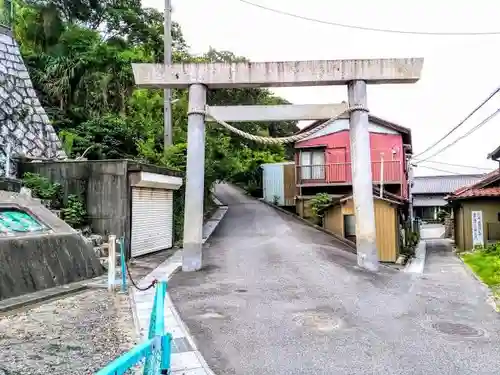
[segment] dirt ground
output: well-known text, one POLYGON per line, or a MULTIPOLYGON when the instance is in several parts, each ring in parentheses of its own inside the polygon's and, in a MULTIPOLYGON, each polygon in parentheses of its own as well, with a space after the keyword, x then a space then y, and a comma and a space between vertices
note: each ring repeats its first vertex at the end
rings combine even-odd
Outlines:
POLYGON ((7 315, 0 316, 0 375, 68 375, 93 374, 135 344, 136 336, 132 315, 127 296, 118 294, 113 295, 102 289, 91 289, 84 292, 20 311, 14 311, 7 315))

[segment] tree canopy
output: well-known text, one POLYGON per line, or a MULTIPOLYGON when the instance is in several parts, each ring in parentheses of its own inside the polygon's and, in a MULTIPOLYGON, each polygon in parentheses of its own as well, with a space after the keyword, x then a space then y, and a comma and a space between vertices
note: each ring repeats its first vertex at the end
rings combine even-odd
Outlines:
MULTIPOLYGON (((163 150, 163 90, 139 89, 135 86, 131 66, 133 62, 163 62, 163 15, 155 9, 141 8, 141 0, 26 0, 15 4, 14 35, 19 44, 35 89, 69 156, 78 156, 90 147, 86 156, 90 159, 132 158, 185 171, 187 139, 187 90, 173 90, 171 98, 179 100, 172 104, 174 146, 163 150)), ((270 146, 258 144, 234 135, 215 125, 207 125, 206 146, 206 184, 207 190, 216 180, 232 180, 250 184, 258 182, 258 168, 261 163, 284 160, 287 152, 283 146, 270 146)), ((208 97, 209 104, 281 104, 287 102, 264 89, 210 90, 208 97)), ((229 62, 246 60, 227 51, 210 50, 201 57, 192 56, 178 24, 173 22, 173 61, 220 61, 229 62)), ((295 122, 267 123, 242 123, 237 126, 253 134, 275 136, 289 135, 296 131, 295 122)))

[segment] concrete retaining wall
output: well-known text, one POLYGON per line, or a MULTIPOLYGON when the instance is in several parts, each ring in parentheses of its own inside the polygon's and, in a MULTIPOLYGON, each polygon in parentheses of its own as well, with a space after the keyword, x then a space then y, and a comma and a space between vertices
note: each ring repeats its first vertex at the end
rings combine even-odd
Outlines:
POLYGON ((0 240, 0 300, 36 291, 98 276, 103 273, 102 266, 93 252, 91 246, 77 233, 72 234, 51 234, 12 239, 0 240))
POLYGON ((2 233, 0 237, 0 300, 68 283, 98 276, 103 273, 103 269, 89 242, 85 241, 84 237, 78 233, 44 206, 38 201, 16 193, 0 191, 0 209, 16 209, 26 212, 48 229, 38 232, 2 233))

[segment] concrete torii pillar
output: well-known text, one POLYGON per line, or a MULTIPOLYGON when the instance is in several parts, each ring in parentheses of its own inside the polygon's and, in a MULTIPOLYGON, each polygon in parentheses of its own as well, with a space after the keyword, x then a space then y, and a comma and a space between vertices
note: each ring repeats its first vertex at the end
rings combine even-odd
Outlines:
MULTIPOLYGON (((366 108, 367 102, 366 84, 391 84, 414 83, 420 78, 423 62, 423 58, 403 58, 399 59, 373 59, 237 63, 192 63, 167 65, 153 64, 132 64, 135 81, 139 87, 152 88, 189 88, 188 131, 188 154, 187 159, 183 264, 183 271, 196 271, 202 268, 202 247, 205 129, 205 109, 207 88, 286 87, 348 85, 349 106, 359 105, 366 108)), ((355 209, 358 265, 372 271, 378 270, 378 258, 374 212, 368 122, 368 113, 361 109, 350 113, 350 130, 353 194, 355 209)), ((221 121, 263 121, 321 119, 331 110, 330 117, 337 115, 342 105, 266 106, 212 107, 212 113, 217 112, 221 121)))

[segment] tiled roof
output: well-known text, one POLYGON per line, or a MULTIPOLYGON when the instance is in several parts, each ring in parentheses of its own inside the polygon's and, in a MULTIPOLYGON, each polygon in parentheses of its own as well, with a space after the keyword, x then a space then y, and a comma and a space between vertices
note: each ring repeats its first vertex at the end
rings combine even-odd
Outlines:
POLYGON ((487 187, 490 185, 500 180, 500 170, 495 170, 482 177, 482 179, 475 183, 464 186, 454 191, 451 195, 445 198, 450 200, 463 199, 478 197, 500 197, 500 187, 487 187))
POLYGON ((460 199, 476 197, 500 197, 500 187, 493 187, 489 188, 472 188, 465 191, 458 195, 453 195, 455 196, 450 197, 450 199, 460 199))
POLYGON ((467 186, 479 182, 485 175, 446 175, 444 176, 435 176, 415 177, 413 181, 412 194, 449 194, 464 186, 467 186))
POLYGON ((452 194, 456 195, 460 194, 465 191, 472 188, 479 188, 487 185, 495 181, 500 177, 499 170, 495 170, 483 176, 480 180, 473 183, 467 184, 457 189, 452 194))

